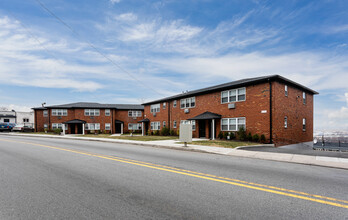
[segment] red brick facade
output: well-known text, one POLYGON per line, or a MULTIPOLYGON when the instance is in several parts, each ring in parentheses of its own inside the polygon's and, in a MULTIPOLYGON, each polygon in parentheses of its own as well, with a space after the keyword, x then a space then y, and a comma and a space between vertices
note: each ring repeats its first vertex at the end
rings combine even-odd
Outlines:
MULTIPOLYGON (((245 124, 247 133, 265 135, 267 140, 270 141, 271 127, 271 116, 272 118, 272 136, 273 142, 278 146, 288 144, 312 141, 313 137, 313 94, 306 92, 306 104, 303 104, 302 90, 288 84, 288 96, 285 96, 285 84, 273 80, 272 85, 272 112, 270 112, 270 85, 268 82, 246 86, 246 97, 245 101, 235 102, 235 109, 228 109, 228 103, 221 104, 221 92, 226 90, 217 91, 205 94, 198 94, 187 97, 195 97, 195 107, 189 108, 189 112, 185 113, 185 108, 180 108, 180 98, 176 100, 177 106, 173 107, 174 100, 171 99, 166 101, 166 109, 163 109, 163 102, 160 103, 160 112, 157 112, 155 117, 150 111, 151 104, 145 104, 144 109, 144 116, 152 122, 161 122, 161 129, 163 125, 164 120, 167 127, 176 131, 179 129, 180 121, 192 118, 207 111, 221 115, 221 118, 233 118, 244 117, 246 121, 245 124), (288 123, 287 129, 284 126, 284 118, 286 115, 288 123), (306 129, 303 131, 303 118, 306 118, 306 129), (173 126, 175 120, 177 124, 176 129, 173 126)), ((205 122, 200 122, 196 120, 196 128, 193 132, 193 137, 199 137, 199 129, 200 123, 205 123, 205 138, 211 138, 212 132, 208 132, 211 127, 211 120, 205 120, 205 122)), ((221 119, 215 119, 215 138, 221 129, 221 119)))
MULTIPOLYGON (((85 109, 75 108, 67 109, 67 116, 52 116, 52 109, 54 108, 49 108, 45 110, 41 109, 34 109, 35 123, 36 124, 35 128, 37 132, 41 132, 45 130, 45 123, 47 126, 47 130, 53 130, 52 124, 56 123, 60 124, 68 121, 76 119, 85 121, 87 123, 95 123, 100 124, 100 129, 94 129, 99 131, 107 133, 116 133, 116 124, 115 122, 116 120, 124 122, 123 123, 122 127, 123 129, 122 133, 126 133, 130 132, 128 128, 129 123, 136 123, 143 119, 143 110, 135 110, 137 111, 141 111, 142 113, 140 117, 128 117, 128 110, 110 109, 110 115, 108 116, 105 115, 105 109, 99 109, 99 116, 85 116, 85 109), (106 123, 110 124, 110 130, 105 130, 105 125, 106 123), (43 113, 44 111, 49 111, 46 117, 43 113)), ((71 126, 75 126, 75 133, 77 133, 79 125, 75 124, 73 125, 69 125, 66 133, 68 134, 72 133, 71 126)), ((141 132, 141 130, 138 131, 141 132)))

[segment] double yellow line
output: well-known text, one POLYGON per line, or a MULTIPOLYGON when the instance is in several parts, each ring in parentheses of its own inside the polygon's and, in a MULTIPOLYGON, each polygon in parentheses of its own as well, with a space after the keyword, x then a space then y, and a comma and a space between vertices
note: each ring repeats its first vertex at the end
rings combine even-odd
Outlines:
POLYGON ((348 208, 348 201, 319 195, 312 194, 278 187, 261 184, 230 178, 224 177, 208 174, 182 169, 140 161, 119 157, 106 155, 83 151, 79 151, 66 148, 58 147, 27 142, 9 140, 5 139, 0 139, 3 141, 19 143, 26 144, 48 148, 89 156, 130 164, 173 173, 217 182, 238 186, 261 191, 267 192, 290 197, 311 201, 315 202, 344 208, 348 208))

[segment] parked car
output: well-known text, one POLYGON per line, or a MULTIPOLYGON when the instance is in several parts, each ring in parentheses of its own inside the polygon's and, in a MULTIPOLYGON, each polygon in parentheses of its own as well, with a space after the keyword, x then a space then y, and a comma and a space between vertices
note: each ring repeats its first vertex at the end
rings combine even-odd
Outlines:
POLYGON ((34 132, 34 128, 33 127, 21 124, 20 124, 16 125, 16 126, 12 128, 12 131, 23 132, 34 132))
POLYGON ((12 123, 6 123, 8 122, 4 123, 0 123, 0 131, 11 131, 11 129, 16 125, 12 123))

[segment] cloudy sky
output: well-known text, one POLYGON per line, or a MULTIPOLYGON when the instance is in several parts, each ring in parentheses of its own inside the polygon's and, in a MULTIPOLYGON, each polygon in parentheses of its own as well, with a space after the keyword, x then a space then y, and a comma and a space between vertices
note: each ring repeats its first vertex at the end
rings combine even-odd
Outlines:
POLYGON ((289 1, 245 0, 188 0, 184 1, 174 0, 151 1, 143 0, 75 0, 1 0, 0 5, 0 105, 19 110, 25 110, 45 102, 49 105, 83 101, 106 103, 139 103, 179 93, 185 90, 192 90, 244 78, 264 75, 279 74, 318 91, 321 94, 315 97, 315 130, 348 130, 348 2, 344 0, 289 1))

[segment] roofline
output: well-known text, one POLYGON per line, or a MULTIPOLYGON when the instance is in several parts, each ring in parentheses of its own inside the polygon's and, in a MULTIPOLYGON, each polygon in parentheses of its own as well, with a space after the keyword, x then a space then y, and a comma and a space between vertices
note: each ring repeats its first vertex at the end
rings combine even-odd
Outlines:
POLYGON ((228 85, 228 84, 233 82, 233 81, 228 83, 220 84, 213 86, 191 91, 187 93, 174 95, 175 96, 170 96, 165 98, 159 99, 141 104, 143 105, 147 105, 167 101, 184 98, 196 95, 200 95, 218 91, 221 91, 226 89, 230 89, 242 86, 245 86, 259 84, 264 82, 273 81, 280 81, 288 83, 293 86, 304 90, 315 95, 320 93, 316 91, 302 85, 284 77, 279 75, 271 75, 269 76, 265 76, 265 77, 245 82, 238 83, 234 85, 228 85), (219 88, 213 88, 217 86, 222 86, 219 88), (222 85, 227 84, 225 87, 222 85))

